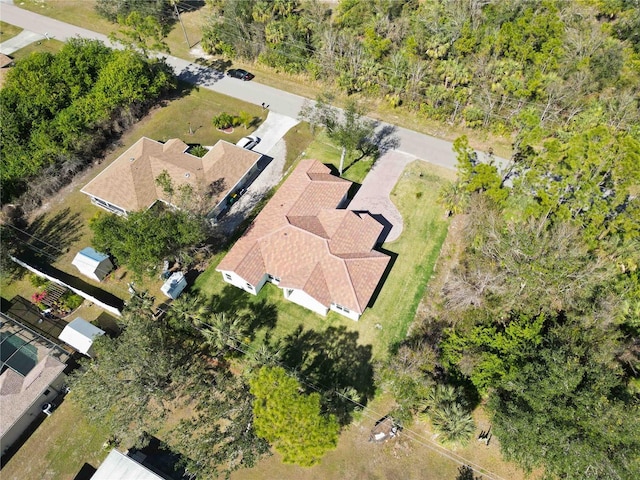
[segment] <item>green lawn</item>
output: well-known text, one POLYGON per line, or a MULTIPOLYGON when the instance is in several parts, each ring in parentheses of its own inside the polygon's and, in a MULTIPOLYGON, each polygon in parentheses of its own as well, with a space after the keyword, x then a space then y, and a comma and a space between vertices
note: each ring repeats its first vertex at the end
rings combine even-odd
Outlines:
MULTIPOLYGON (((88 226, 89 220, 102 210, 92 204, 80 190, 85 185, 142 136, 162 141, 177 137, 188 143, 196 143, 213 146, 220 138, 233 143, 253 130, 240 127, 230 134, 221 133, 211 125, 211 118, 223 111, 236 114, 240 109, 254 114, 257 126, 267 115, 261 108, 203 89, 193 89, 184 96, 155 109, 123 135, 117 148, 107 154, 103 162, 78 176, 70 186, 65 188, 49 202, 47 213, 39 217, 40 227, 36 233, 38 237, 57 245, 62 252, 52 265, 75 276, 79 274, 71 264, 72 259, 79 250, 91 244, 92 234, 88 226), (194 133, 189 135, 189 121, 194 133)), ((121 267, 97 286, 121 298, 129 298, 127 284, 133 276, 121 267)), ((2 296, 9 299, 18 294, 28 298, 37 290, 29 283, 27 275, 20 279, 10 279, 3 275, 0 284, 2 296)), ((147 289, 161 301, 163 297, 159 289, 162 282, 155 276, 136 283, 140 289, 147 289)), ((292 151, 303 147, 304 141, 292 151)), ((94 281, 82 278, 90 283, 94 281)))
POLYGON ((11 55, 15 60, 19 60, 24 58, 28 56, 34 52, 43 52, 56 53, 61 50, 65 43, 57 40, 42 40, 37 42, 32 43, 16 51, 11 55))
POLYGON ((67 23, 90 29, 93 31, 107 35, 117 29, 117 25, 113 24, 102 17, 95 11, 96 0, 21 0, 13 2, 19 7, 67 23))
MULTIPOLYGON (((321 331, 330 326, 344 326, 359 333, 359 342, 364 345, 372 345, 374 357, 380 359, 387 355, 388 347, 404 337, 413 318, 427 283, 430 278, 442 244, 446 236, 448 222, 444 218, 444 211, 436 202, 438 188, 446 181, 441 175, 445 172, 419 160, 408 166, 392 193, 392 198, 403 216, 405 227, 400 238, 394 242, 382 245, 384 249, 396 259, 372 308, 367 309, 359 321, 355 322, 330 311, 326 319, 284 299, 281 290, 268 283, 256 297, 242 292, 240 296, 234 293, 235 288, 226 284, 215 270, 216 261, 212 262, 208 270, 197 279, 195 288, 207 296, 220 296, 223 302, 240 301, 252 304, 267 302, 277 306, 277 322, 275 328, 268 332, 272 338, 281 338, 292 332, 301 324, 306 328, 321 331)), ((256 344, 267 334, 267 330, 256 331, 256 344)))
MULTIPOLYGON (((96 0, 20 0, 17 4, 22 8, 74 25, 89 29, 107 35, 117 31, 119 26, 99 16, 95 9, 96 0)), ((201 41, 201 28, 206 18, 202 9, 191 12, 185 12, 180 15, 191 46, 192 47, 201 41)), ((194 59, 195 57, 190 55, 182 26, 176 22, 165 39, 171 54, 183 58, 194 59)))
POLYGON ((135 135, 139 137, 144 136, 160 141, 165 141, 171 138, 181 138, 185 143, 192 144, 213 145, 220 139, 234 143, 244 136, 248 135, 265 120, 268 112, 263 111, 261 107, 246 103, 240 100, 204 89, 193 89, 184 96, 157 109, 134 128, 135 135), (212 124, 212 118, 223 112, 236 115, 241 111, 245 111, 254 116, 254 124, 251 128, 237 127, 229 134, 217 130, 212 124))
POLYGON ((41 479, 72 480, 86 462, 97 468, 110 451, 102 447, 109 437, 108 432, 93 424, 89 423, 78 408, 71 400, 73 393, 47 418, 43 422, 2 469, 0 477, 5 480, 41 479))
POLYGON ((9 39, 14 37, 19 34, 22 30, 21 28, 7 23, 0 20, 0 43, 7 41, 9 39))

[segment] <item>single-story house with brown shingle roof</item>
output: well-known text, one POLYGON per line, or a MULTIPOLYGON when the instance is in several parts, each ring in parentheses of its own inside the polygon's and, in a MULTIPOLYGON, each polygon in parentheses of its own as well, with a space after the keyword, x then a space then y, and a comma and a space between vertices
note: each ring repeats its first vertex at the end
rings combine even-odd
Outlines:
POLYGON ((142 137, 102 172, 87 184, 81 191, 89 196, 94 204, 111 212, 124 215, 130 212, 149 208, 158 200, 170 204, 171 200, 156 180, 165 170, 171 179, 175 190, 185 183, 196 189, 205 189, 210 196, 211 209, 209 214, 212 218, 218 215, 226 205, 227 197, 241 188, 251 175, 257 171, 257 162, 260 158, 261 154, 244 149, 225 141, 219 141, 201 158, 187 153, 189 146, 179 139, 171 139, 164 143, 142 137))
POLYGON ((367 213, 358 213, 344 209, 351 182, 332 175, 329 168, 315 160, 302 160, 243 235, 222 260, 217 268, 226 282, 255 295, 268 280, 282 289, 285 298, 322 315, 332 310, 357 321, 368 304, 389 263, 390 257, 373 249, 384 226, 367 213))

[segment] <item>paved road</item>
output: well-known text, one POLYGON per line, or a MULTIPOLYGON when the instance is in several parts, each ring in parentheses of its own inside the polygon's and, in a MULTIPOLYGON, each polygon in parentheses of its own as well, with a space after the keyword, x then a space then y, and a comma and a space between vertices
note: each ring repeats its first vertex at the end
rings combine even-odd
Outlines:
MULTIPOLYGON (((167 60, 181 78, 198 84, 203 87, 258 105, 264 102, 270 106, 271 111, 296 118, 305 99, 300 96, 282 91, 255 81, 244 82, 226 77, 220 73, 172 56, 167 56, 167 60)), ((86 29, 55 20, 20 8, 4 1, 0 1, 0 16, 3 21, 20 27, 43 36, 46 32, 49 37, 62 41, 75 36, 98 39, 110 44, 106 36, 86 29)), ((448 168, 455 168, 455 159, 450 142, 406 129, 398 127, 395 133, 399 140, 398 151, 448 168)))
MULTIPOLYGON (((415 159, 419 159, 451 169, 455 168, 456 159, 450 142, 403 128, 381 123, 377 132, 386 130, 398 140, 395 148, 382 155, 363 183, 358 193, 349 206, 352 210, 368 210, 375 215, 381 215, 386 226, 383 236, 386 241, 393 241, 401 234, 403 226, 402 218, 388 196, 406 164, 415 159)), ((163 55, 181 79, 200 86, 256 105, 267 104, 270 111, 287 118, 287 129, 293 125, 306 98, 282 91, 255 81, 247 82, 227 77, 222 73, 173 56, 163 55)), ((0 19, 34 33, 36 38, 52 38, 63 41, 76 36, 100 40, 111 46, 116 47, 104 35, 79 27, 55 20, 14 6, 10 0, 0 0, 0 19)), ((263 133, 265 144, 260 145, 255 149, 269 153, 262 149, 274 146, 273 142, 281 136, 268 139, 263 133)), ((505 161, 499 158, 494 159, 500 164, 505 161)))

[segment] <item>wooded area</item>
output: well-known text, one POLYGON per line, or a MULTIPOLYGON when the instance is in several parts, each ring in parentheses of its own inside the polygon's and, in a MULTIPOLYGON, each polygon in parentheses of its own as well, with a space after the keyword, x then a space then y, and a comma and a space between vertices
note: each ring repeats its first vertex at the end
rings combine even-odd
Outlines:
POLYGON ((58 54, 37 52, 17 63, 8 73, 5 84, 0 91, 0 108, 3 113, 0 120, 0 137, 2 152, 0 175, 3 203, 12 201, 25 192, 29 193, 20 203, 28 211, 38 204, 42 198, 55 192, 105 148, 112 137, 127 128, 164 93, 176 85, 169 67, 162 61, 149 59, 130 49, 122 51, 109 49, 102 42, 82 39, 70 39, 58 54))
MULTIPOLYGON (((640 277, 638 272, 640 219, 636 189, 640 181, 640 142, 631 135, 598 123, 602 119, 583 112, 562 130, 531 130, 518 135, 519 148, 510 164, 501 171, 495 165, 478 163, 464 136, 454 144, 458 155, 459 179, 440 196, 449 212, 464 213, 464 235, 458 261, 444 285, 440 305, 432 305, 432 313, 417 322, 412 335, 382 371, 382 378, 396 394, 401 408, 410 413, 428 412, 428 401, 443 384, 462 387, 458 397, 470 402, 485 401, 504 454, 529 471, 541 467, 554 478, 637 478, 640 473, 640 433, 634 426, 640 423, 638 398, 640 391, 640 277)), ((430 417, 437 429, 437 418, 430 417)))
POLYGON ((243 0, 207 0, 214 10, 209 24, 204 30, 202 44, 206 51, 232 58, 254 60, 283 72, 305 75, 349 94, 360 93, 372 99, 383 99, 391 107, 403 106, 415 114, 441 121, 473 128, 488 128, 501 135, 520 129, 524 121, 533 117, 541 124, 563 123, 586 111, 600 111, 606 124, 621 128, 637 126, 640 116, 637 100, 640 89, 640 10, 635 0, 604 1, 520 0, 481 1, 441 0, 342 0, 332 9, 318 0, 249 1, 243 0))

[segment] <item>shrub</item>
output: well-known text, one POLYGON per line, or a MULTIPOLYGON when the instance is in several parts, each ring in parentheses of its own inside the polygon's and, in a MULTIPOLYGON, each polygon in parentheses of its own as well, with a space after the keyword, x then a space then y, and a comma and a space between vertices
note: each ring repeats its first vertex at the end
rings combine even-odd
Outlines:
POLYGON ((31 285, 37 288, 44 287, 49 284, 49 280, 45 278, 35 274, 31 274, 29 277, 29 282, 30 280, 31 285))
POLYGON ((84 300, 82 297, 70 291, 68 291, 60 298, 60 302, 63 307, 64 308, 69 311, 73 311, 81 305, 84 300))
POLYGON ((226 112, 222 112, 217 116, 212 119, 212 122, 215 127, 219 129, 224 129, 232 127, 234 124, 234 117, 226 112))

